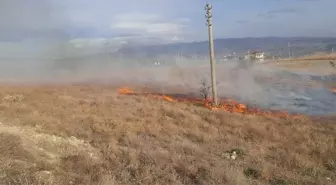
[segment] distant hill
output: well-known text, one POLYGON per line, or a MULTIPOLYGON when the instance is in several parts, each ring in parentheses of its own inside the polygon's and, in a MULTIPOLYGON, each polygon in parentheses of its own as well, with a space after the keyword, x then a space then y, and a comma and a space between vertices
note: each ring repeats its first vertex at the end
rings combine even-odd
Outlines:
MULTIPOLYGON (((203 61, 208 55, 208 41, 199 41, 201 42, 179 43, 167 44, 145 45, 134 43, 118 47, 111 45, 103 45, 100 47, 76 47, 64 44, 56 44, 52 47, 43 47, 44 45, 34 48, 32 48, 29 55, 25 53, 31 44, 29 43, 24 46, 12 49, 11 45, 3 45, 0 49, 2 49, 0 53, 0 62, 9 66, 24 62, 25 66, 35 66, 44 67, 50 69, 65 69, 74 71, 78 69, 99 66, 144 66, 151 65, 160 60, 160 64, 169 65, 175 64, 182 65, 203 61), (202 60, 184 60, 187 59, 195 59, 195 57, 202 60), (37 51, 43 51, 38 54, 37 51), (179 60, 179 56, 183 59, 179 60)), ((269 55, 284 58, 288 57, 289 50, 288 43, 290 43, 293 57, 300 57, 320 52, 329 53, 334 49, 336 54, 336 38, 331 38, 294 37, 290 38, 272 37, 267 37, 263 38, 242 38, 214 39, 215 54, 218 59, 234 52, 239 56, 247 54, 248 50, 255 51, 262 51, 269 55)))
MULTIPOLYGON (((256 50, 265 52, 273 56, 282 57, 288 57, 289 51, 288 43, 290 43, 291 47, 292 56, 296 57, 314 53, 317 52, 331 52, 333 47, 336 51, 336 38, 332 37, 326 38, 328 37, 293 37, 289 38, 277 37, 267 37, 263 38, 240 38, 218 39, 214 39, 215 56, 220 57, 228 54, 234 52, 239 55, 246 54, 248 50, 256 50)), ((185 57, 198 56, 204 56, 208 55, 208 41, 200 41, 202 42, 180 43, 146 46, 128 46, 124 47, 117 52, 120 55, 131 57, 146 57, 169 56, 180 54, 185 57)))

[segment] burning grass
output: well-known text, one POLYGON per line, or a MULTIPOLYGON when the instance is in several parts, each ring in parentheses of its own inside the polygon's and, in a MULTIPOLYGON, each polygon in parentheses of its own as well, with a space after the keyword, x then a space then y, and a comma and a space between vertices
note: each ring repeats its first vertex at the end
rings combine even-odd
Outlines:
POLYGON ((288 112, 284 111, 274 111, 264 110, 257 108, 250 107, 244 104, 236 102, 236 101, 225 99, 227 100, 220 100, 219 104, 217 106, 213 106, 211 100, 212 99, 207 98, 203 99, 199 98, 194 98, 182 96, 171 95, 167 95, 156 93, 146 93, 136 92, 133 90, 129 88, 124 87, 118 89, 118 93, 125 95, 134 95, 148 97, 155 99, 162 99, 171 102, 175 102, 173 101, 180 102, 189 103, 195 105, 200 105, 205 107, 211 110, 221 110, 226 112, 235 113, 264 116, 268 115, 269 116, 274 116, 280 118, 287 118, 289 117, 293 119, 297 119, 301 116, 297 114, 289 114, 288 112))
POLYGON ((125 96, 116 92, 117 88, 105 86, 64 86, 35 86, 25 87, 1 86, 0 97, 1 122, 0 127, 0 184, 85 184, 89 185, 98 184, 104 185, 111 184, 235 184, 243 185, 260 184, 335 184, 336 175, 336 131, 335 118, 325 118, 313 119, 302 116, 300 120, 289 117, 280 119, 270 115, 231 113, 224 111, 213 111, 197 106, 193 103, 184 103, 176 101, 176 97, 167 97, 165 102, 162 96, 158 96, 162 101, 144 96, 125 96))

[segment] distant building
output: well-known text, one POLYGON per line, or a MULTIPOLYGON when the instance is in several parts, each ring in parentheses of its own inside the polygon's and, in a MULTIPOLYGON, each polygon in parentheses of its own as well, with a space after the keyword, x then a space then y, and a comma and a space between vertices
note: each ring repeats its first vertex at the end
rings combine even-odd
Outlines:
POLYGON ((259 52, 255 53, 256 60, 257 59, 261 59, 265 58, 265 53, 263 52, 259 52))
POLYGON ((255 53, 255 59, 260 60, 264 60, 265 58, 265 53, 263 52, 259 52, 255 53))
POLYGON ((263 61, 266 57, 265 53, 263 52, 255 52, 257 51, 251 52, 249 50, 247 56, 246 54, 244 58, 247 60, 256 60, 263 61))

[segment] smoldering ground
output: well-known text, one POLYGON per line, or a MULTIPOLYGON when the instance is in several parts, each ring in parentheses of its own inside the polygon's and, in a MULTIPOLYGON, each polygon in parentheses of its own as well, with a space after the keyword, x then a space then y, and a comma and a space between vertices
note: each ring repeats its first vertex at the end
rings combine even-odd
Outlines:
MULTIPOLYGON (((336 96, 325 86, 323 81, 317 81, 315 76, 307 74, 297 74, 279 70, 271 67, 267 67, 262 64, 250 64, 246 61, 230 61, 217 65, 217 86, 219 97, 233 99, 249 105, 267 109, 284 110, 291 112, 315 115, 331 114, 336 112, 336 96)), ((186 87, 190 87, 195 93, 201 85, 200 80, 205 79, 209 88, 211 86, 210 79, 210 70, 208 65, 197 69, 190 69, 190 67, 184 67, 181 71, 193 71, 188 73, 190 74, 180 72, 182 78, 178 81, 175 76, 177 84, 186 87)), ((204 61, 206 65, 209 62, 204 61)))

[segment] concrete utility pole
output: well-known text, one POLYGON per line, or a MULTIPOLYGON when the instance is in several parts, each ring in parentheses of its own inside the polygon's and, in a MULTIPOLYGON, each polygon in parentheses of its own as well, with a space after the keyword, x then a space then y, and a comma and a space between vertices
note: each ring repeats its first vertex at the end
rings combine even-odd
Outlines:
POLYGON ((207 22, 206 23, 208 27, 209 41, 209 52, 210 58, 211 72, 212 90, 213 105, 216 106, 218 105, 217 95, 216 84, 216 68, 214 58, 214 51, 213 40, 212 21, 212 5, 211 5, 208 3, 207 2, 205 8, 206 12, 206 16, 205 14, 206 20, 207 22))

